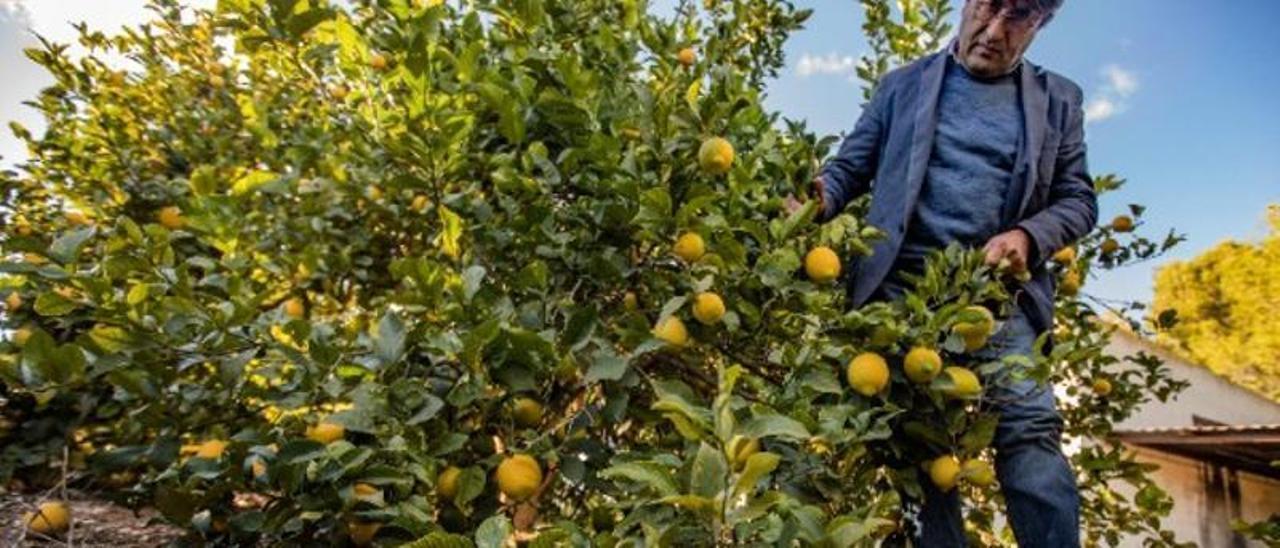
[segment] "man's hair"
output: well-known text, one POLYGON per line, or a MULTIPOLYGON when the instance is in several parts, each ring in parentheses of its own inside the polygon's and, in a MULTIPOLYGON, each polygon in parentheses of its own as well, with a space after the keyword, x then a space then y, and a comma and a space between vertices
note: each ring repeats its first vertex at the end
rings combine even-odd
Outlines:
POLYGON ((1044 15, 1040 22, 1040 27, 1046 26, 1054 17, 1057 11, 1064 4, 1065 0, 1033 0, 1033 3, 1038 11, 1044 15))

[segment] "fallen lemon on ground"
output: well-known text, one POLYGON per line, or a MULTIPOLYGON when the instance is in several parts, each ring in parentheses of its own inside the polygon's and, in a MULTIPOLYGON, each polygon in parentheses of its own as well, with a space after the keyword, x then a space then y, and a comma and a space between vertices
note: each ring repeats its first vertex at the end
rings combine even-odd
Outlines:
POLYGON ((674 254, 686 262, 693 263, 699 260, 705 253, 705 244, 701 236, 695 233, 685 233, 678 238, 673 248, 674 254))
POLYGON ((841 264, 838 256, 830 247, 820 246, 812 249, 806 254, 804 264, 806 273, 811 280, 818 283, 827 283, 836 279, 841 271, 841 264))
POLYGON ((731 169, 735 154, 733 146, 726 140, 719 137, 714 137, 704 141, 699 150, 698 158, 701 169, 708 174, 719 175, 726 173, 731 169))
POLYGON ((855 391, 865 396, 872 396, 880 392, 888 385, 890 372, 886 360, 877 353, 866 352, 858 355, 849 363, 846 373, 848 382, 855 391))
POLYGON ((536 493, 542 481, 542 471, 538 462, 530 455, 518 454, 505 458, 498 467, 496 473, 499 490, 508 497, 515 500, 524 500, 536 493))
POLYGON ((672 345, 680 347, 687 345, 688 341, 688 332, 682 320, 674 316, 669 316, 658 323, 654 328, 652 332, 654 336, 672 345))
POLYGON ((719 295, 709 292, 703 292, 696 296, 693 308, 693 315, 700 322, 706 325, 712 325, 718 323, 723 317, 726 310, 724 302, 719 295))
POLYGON ((27 513, 24 517, 24 521, 27 525, 30 531, 43 535, 52 536, 65 532, 69 527, 71 517, 69 508, 63 502, 55 501, 41 503, 36 512, 27 513))
POLYGON ((934 349, 923 347, 916 347, 909 351, 904 360, 904 370, 907 377, 915 383, 928 383, 942 371, 942 361, 940 355, 934 349))

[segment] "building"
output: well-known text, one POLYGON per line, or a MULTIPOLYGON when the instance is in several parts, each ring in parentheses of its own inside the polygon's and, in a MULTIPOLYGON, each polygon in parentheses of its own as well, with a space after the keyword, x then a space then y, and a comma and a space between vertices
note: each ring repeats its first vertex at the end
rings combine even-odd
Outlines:
MULTIPOLYGON (((1280 459, 1280 404, 1230 382, 1199 365, 1191 363, 1154 344, 1122 330, 1115 334, 1106 352, 1119 358, 1141 351, 1158 356, 1168 365, 1173 376, 1190 384, 1173 402, 1150 402, 1129 419, 1117 425, 1113 439, 1133 449, 1140 461, 1160 465, 1153 479, 1174 498, 1175 504, 1164 525, 1177 534, 1179 542, 1189 542, 1203 548, 1252 548, 1263 544, 1247 542, 1232 530, 1232 520, 1259 521, 1280 513, 1280 469, 1270 465, 1280 459)), ((1141 540, 1133 539, 1122 546, 1141 546, 1141 540)))

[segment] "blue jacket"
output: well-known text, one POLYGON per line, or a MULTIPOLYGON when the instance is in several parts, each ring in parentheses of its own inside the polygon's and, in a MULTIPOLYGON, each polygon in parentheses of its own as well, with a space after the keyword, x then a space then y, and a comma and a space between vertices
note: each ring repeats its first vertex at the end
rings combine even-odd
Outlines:
MULTIPOLYGON (((875 244, 872 255, 854 260, 847 280, 854 307, 864 304, 884 281, 896 259, 923 183, 936 131, 938 100, 948 53, 943 50, 885 74, 851 133, 847 135, 833 158, 822 169, 825 209, 818 218, 824 222, 835 216, 853 199, 870 191, 871 199, 868 222, 882 229, 887 236, 875 244)), ((1021 93, 1025 130, 1010 195, 1019 204, 1005 229, 1021 228, 1030 236, 1029 279, 1018 301, 1039 333, 1052 327, 1055 280, 1044 264, 1047 257, 1090 231, 1097 221, 1097 199, 1087 167, 1082 92, 1074 82, 1024 60, 1021 69, 1021 93)))

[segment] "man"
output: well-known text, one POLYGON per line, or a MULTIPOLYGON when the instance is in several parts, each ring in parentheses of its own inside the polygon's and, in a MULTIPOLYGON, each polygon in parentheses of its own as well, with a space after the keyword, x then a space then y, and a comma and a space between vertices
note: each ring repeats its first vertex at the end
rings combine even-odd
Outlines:
MULTIPOLYGON (((1036 336, 1052 327, 1054 282, 1044 263, 1051 254, 1088 232, 1097 221, 1096 198, 1086 164, 1081 91, 1077 84, 1021 59, 1037 34, 1061 6, 1064 0, 965 0, 959 34, 948 49, 886 74, 853 130, 813 183, 823 222, 838 214, 851 199, 870 191, 869 221, 887 232, 870 256, 857 261, 850 270, 849 289, 855 307, 870 300, 899 298, 904 288, 900 274, 919 270, 928 251, 954 243, 983 248, 990 264, 1007 258, 1014 268, 1027 269, 1031 276, 1019 293, 1016 310, 991 340, 985 360, 1013 353, 1030 353, 1036 336)), ((1072 471, 1060 448, 1061 422, 1051 390, 1027 382, 1004 395, 996 438, 997 468, 1011 524, 1021 547, 1079 546, 1079 498, 1072 471)), ((965 545, 958 495, 926 487, 916 545, 930 547, 965 545)))

